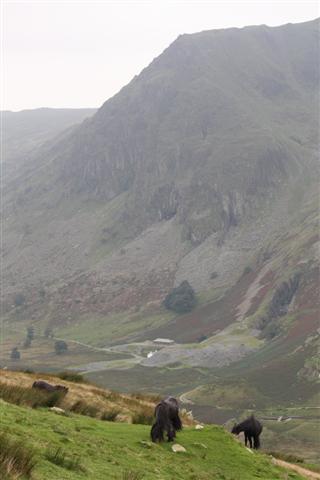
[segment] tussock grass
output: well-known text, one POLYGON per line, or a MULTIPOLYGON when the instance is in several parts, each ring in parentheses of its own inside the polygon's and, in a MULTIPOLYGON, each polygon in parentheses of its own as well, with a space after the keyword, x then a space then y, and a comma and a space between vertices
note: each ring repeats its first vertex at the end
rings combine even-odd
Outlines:
POLYGON ((83 472, 85 471, 84 467, 81 465, 80 460, 78 456, 71 456, 66 453, 61 447, 54 449, 50 448, 46 450, 45 454, 45 458, 49 461, 54 464, 72 471, 83 472))
POLYGON ((152 425, 154 416, 153 411, 154 410, 148 409, 144 410, 142 410, 135 412, 132 416, 132 422, 133 424, 152 425))
POLYGON ((2 480, 17 479, 24 477, 30 478, 32 472, 37 463, 34 451, 25 446, 25 442, 11 439, 7 434, 1 432, 0 437, 0 476, 2 480))
POLYGON ((35 389, 31 387, 25 387, 16 385, 12 385, 4 383, 0 383, 0 398, 10 403, 13 403, 17 405, 25 405, 33 408, 44 407, 49 407, 56 406, 60 404, 64 396, 64 392, 55 392, 49 393, 35 389))
POLYGON ((99 410, 96 406, 92 405, 89 404, 82 400, 79 400, 73 404, 70 408, 70 412, 71 411, 78 414, 89 416, 94 418, 97 417, 99 410))
POLYGON ((119 413, 121 413, 122 412, 118 409, 114 409, 116 408, 110 410, 106 410, 102 413, 101 418, 101 420, 106 421, 115 421, 119 413))

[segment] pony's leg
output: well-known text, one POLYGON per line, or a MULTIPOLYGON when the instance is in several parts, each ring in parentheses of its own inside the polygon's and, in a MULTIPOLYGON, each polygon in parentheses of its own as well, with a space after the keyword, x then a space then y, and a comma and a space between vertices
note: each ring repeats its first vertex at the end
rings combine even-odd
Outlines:
POLYGON ((243 434, 245 435, 245 446, 247 446, 248 441, 248 437, 247 433, 243 434))
POLYGON ((251 447, 251 450, 253 445, 252 441, 252 437, 250 434, 248 438, 249 438, 250 449, 251 447))
POLYGON ((258 449, 260 448, 260 444, 259 435, 255 435, 254 438, 254 449, 258 449))
POLYGON ((176 435, 176 433, 173 427, 171 426, 173 425, 169 425, 167 431, 168 442, 169 442, 173 441, 176 435))

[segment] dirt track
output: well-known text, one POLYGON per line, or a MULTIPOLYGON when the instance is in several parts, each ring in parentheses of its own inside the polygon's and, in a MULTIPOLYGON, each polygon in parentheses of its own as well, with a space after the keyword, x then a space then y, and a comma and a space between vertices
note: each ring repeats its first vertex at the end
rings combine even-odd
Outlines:
POLYGON ((320 474, 294 464, 281 460, 274 458, 273 457, 273 462, 274 464, 284 468, 292 470, 304 477, 313 480, 320 479, 320 474))

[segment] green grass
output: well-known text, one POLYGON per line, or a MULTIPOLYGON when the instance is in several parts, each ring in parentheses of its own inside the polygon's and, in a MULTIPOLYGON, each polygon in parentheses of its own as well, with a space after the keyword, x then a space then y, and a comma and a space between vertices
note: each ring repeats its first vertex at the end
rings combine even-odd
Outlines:
POLYGON ((259 453, 252 453, 248 451, 221 427, 209 426, 198 432, 192 426, 178 433, 177 442, 186 447, 187 453, 177 455, 171 451, 171 445, 167 443, 156 445, 149 442, 150 427, 143 425, 132 425, 120 423, 103 422, 91 418, 74 415, 67 417, 58 416, 45 410, 34 410, 0 402, 2 429, 14 441, 19 439, 35 452, 36 462, 33 473, 33 479, 38 480, 64 479, 119 480, 141 478, 145 480, 172 480, 172 478, 184 480, 240 480, 262 479, 260 480, 301 479, 301 477, 290 472, 286 478, 283 471, 271 465, 269 458, 259 453))
POLYGON ((145 331, 149 329, 154 329, 164 325, 172 319, 173 314, 169 312, 164 311, 158 314, 148 315, 138 313, 134 314, 126 312, 115 314, 111 314, 107 316, 85 317, 78 320, 76 324, 72 324, 68 326, 57 329, 57 335, 62 337, 84 342, 93 345, 102 345, 116 340, 125 342, 129 340, 128 337, 138 332, 145 331), (90 323, 90 329, 87 328, 90 323))

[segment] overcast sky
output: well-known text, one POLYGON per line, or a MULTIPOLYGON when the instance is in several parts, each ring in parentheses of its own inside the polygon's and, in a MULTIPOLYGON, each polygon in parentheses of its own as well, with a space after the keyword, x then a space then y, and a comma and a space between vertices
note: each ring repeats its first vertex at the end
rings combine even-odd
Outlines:
POLYGON ((217 28, 238 27, 255 24, 265 24, 274 26, 290 22, 302 22, 319 16, 318 1, 263 1, 257 0, 245 1, 191 1, 157 0, 139 1, 135 0, 93 1, 23 1, 1 0, 2 8, 2 95, 1 108, 12 110, 42 107, 98 107, 127 83, 167 47, 180 34, 217 28))

